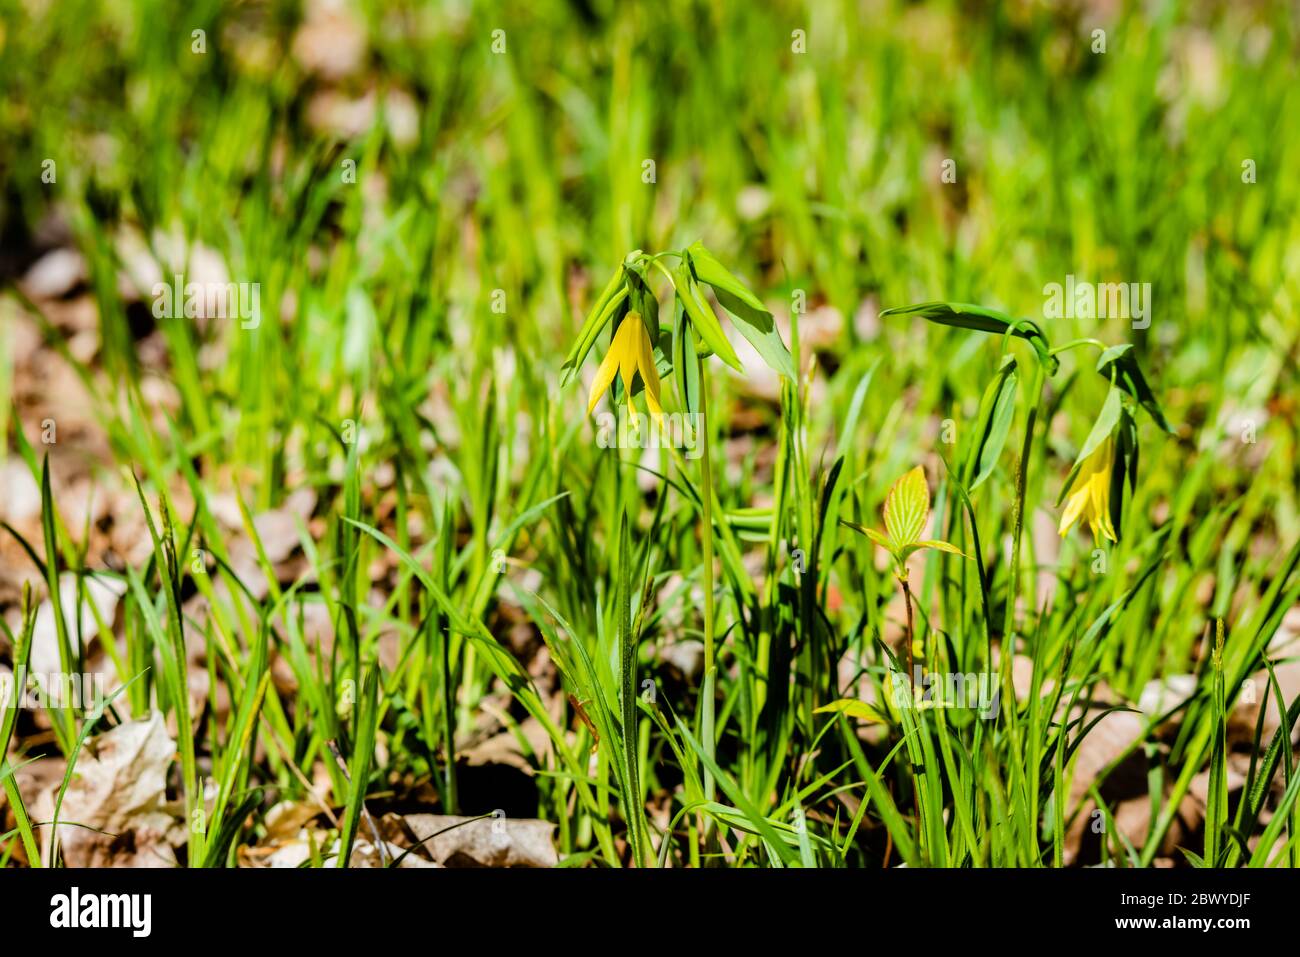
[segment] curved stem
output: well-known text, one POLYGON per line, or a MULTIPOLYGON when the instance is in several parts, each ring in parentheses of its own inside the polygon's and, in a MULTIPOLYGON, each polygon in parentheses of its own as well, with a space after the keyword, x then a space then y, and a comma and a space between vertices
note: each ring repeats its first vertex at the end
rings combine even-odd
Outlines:
POLYGON ((652 265, 659 269, 665 276, 675 291, 675 282, 673 276, 659 260, 658 256, 653 257, 646 257, 646 260, 652 265))
POLYGON ((1080 338, 1051 349, 1048 354, 1054 356, 1077 347, 1088 345, 1094 346, 1103 352, 1109 347, 1103 342, 1094 338, 1080 338))

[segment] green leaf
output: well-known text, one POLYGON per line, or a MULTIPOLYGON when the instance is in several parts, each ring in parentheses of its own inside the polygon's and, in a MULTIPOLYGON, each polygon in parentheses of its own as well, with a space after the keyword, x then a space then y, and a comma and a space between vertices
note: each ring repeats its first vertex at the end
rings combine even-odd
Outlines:
POLYGON ((891 540, 899 550, 917 542, 924 530, 929 517, 930 505, 928 488, 923 469, 918 465, 896 481, 886 497, 883 510, 885 526, 891 540))
POLYGON ((717 781, 723 792, 741 812, 767 844, 770 850, 787 864, 795 859, 786 852, 787 845, 766 818, 748 798, 743 790, 723 771, 691 732, 688 727, 679 716, 677 719, 679 734, 686 741, 705 767, 717 781))
POLYGON ((1138 453, 1138 444, 1136 424, 1132 415, 1127 407, 1122 407, 1116 432, 1115 454, 1110 479, 1109 507, 1111 523, 1118 537, 1122 537, 1121 530, 1125 485, 1127 484, 1130 492, 1136 491, 1136 477, 1138 453))
POLYGON ((340 849, 336 867, 349 868, 353 846, 364 807, 374 753, 380 707, 379 694, 379 665, 375 664, 368 669, 364 679, 356 714, 355 741, 349 773, 349 790, 339 837, 340 849))
POLYGON ((628 296, 629 311, 639 313, 652 344, 657 344, 660 338, 659 315, 659 303, 647 278, 647 268, 644 261, 625 262, 625 279, 628 296))
POLYGON ((1050 344, 1042 330, 1037 324, 1027 319, 1015 319, 999 311, 968 303, 937 301, 931 301, 902 307, 896 307, 882 311, 880 317, 918 315, 934 323, 1002 335, 1010 334, 1025 339, 1032 345, 1040 362, 1050 374, 1055 374, 1060 362, 1050 354, 1050 344))
POLYGON ((687 251, 686 258, 696 279, 711 286, 720 304, 737 320, 736 327, 755 348, 768 366, 778 373, 792 380, 796 379, 796 372, 791 354, 776 328, 775 319, 758 298, 723 266, 697 241, 687 251))
POLYGON ((1222 619, 1217 620, 1216 641, 1212 655, 1212 703, 1214 727, 1205 816, 1204 861, 1211 867, 1218 866, 1222 835, 1228 816, 1226 721, 1227 712, 1225 683, 1223 667, 1224 628, 1222 619))
POLYGON ((677 295, 685 310, 691 325, 709 349, 727 364, 739 372, 744 372, 743 367, 733 348, 724 333, 720 323, 710 304, 706 301, 684 261, 673 271, 677 295))
POLYGON ((762 302, 703 246, 698 240, 686 250, 686 259, 690 264, 691 270, 697 279, 710 285, 716 290, 723 290, 753 309, 766 311, 762 302))
POLYGON ((974 475, 969 481, 968 491, 973 491, 991 475, 1005 445, 1014 416, 1018 379, 1016 358, 1008 355, 1004 360, 997 377, 987 388, 981 402, 981 415, 982 429, 979 442, 972 455, 974 475))
POLYGON ((814 713, 842 713, 848 716, 875 723, 888 723, 888 721, 875 707, 868 703, 857 699, 844 698, 838 699, 818 708, 814 709, 814 713))
POLYGON ((561 382, 565 385, 584 361, 599 334, 627 301, 628 291, 624 279, 624 267, 620 265, 589 313, 569 353, 561 367, 561 382))
POLYGON ((1098 372, 1134 397, 1162 430, 1173 435, 1174 430, 1167 421, 1138 363, 1131 342, 1109 348, 1099 357, 1096 368, 1098 372))
MULTIPOLYGON (((65 673, 74 674, 82 652, 80 648, 74 649, 62 606, 59 567, 60 562, 55 509, 52 498, 48 452, 42 461, 41 482, 41 517, 46 556, 45 567, 47 588, 56 628, 56 637, 60 666, 65 673)), ((66 752, 75 734, 75 719, 70 708, 51 709, 52 724, 60 745, 66 752)))
POLYGON ((674 379, 682 407, 687 413, 698 414, 700 410, 700 370, 695 342, 690 323, 686 321, 683 303, 679 300, 677 304, 672 343, 673 363, 678 372, 674 379))
POLYGON ((622 747, 620 758, 623 772, 620 791, 625 819, 628 823, 627 835, 635 866, 644 866, 643 837, 640 825, 640 810, 642 798, 638 772, 638 740, 636 666, 637 634, 631 611, 633 584, 634 556, 629 537, 628 518, 625 513, 620 526, 618 553, 617 616, 617 632, 620 662, 619 674, 622 747))

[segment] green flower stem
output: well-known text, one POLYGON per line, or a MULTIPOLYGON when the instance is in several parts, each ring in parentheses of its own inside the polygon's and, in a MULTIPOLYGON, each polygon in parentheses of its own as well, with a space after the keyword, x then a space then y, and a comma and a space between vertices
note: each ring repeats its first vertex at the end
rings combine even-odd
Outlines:
POLYGON ((1108 348, 1106 344, 1094 338, 1080 338, 1051 349, 1048 354, 1052 356, 1055 356, 1070 350, 1081 346, 1090 345, 1098 349, 1103 352, 1108 348))
MULTIPOLYGON (((1031 399, 1017 474, 1013 519, 1013 540, 999 667, 1005 700, 1012 702, 1016 701, 1012 677, 1012 663, 1015 652, 1015 609, 1020 583, 1020 558, 1027 482, 1033 439, 1044 382, 1044 371, 1041 364, 1036 363, 1032 387, 1029 394, 1031 399)), ((1023 767, 1023 748, 1016 722, 1016 710, 1014 706, 1003 710, 1008 716, 1008 740, 1016 767, 1023 767)))
MULTIPOLYGON (((702 533, 703 547, 704 635, 704 677, 702 709, 702 741, 705 752, 711 760, 715 755, 715 734, 714 729, 716 672, 714 637, 715 631, 714 608, 714 593, 715 583, 710 441, 707 411, 707 391, 705 383, 705 364, 702 358, 699 362, 700 396, 701 464, 701 489, 704 525, 702 533)), ((712 801, 716 792, 712 773, 706 767, 703 771, 703 782, 706 801, 712 801)))

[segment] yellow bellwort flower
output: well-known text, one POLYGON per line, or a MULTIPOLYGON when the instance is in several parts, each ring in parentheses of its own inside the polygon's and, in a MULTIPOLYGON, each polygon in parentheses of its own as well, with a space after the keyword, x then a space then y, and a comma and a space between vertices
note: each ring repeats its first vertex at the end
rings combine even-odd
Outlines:
POLYGON ((610 387, 616 374, 620 374, 629 406, 631 402, 633 377, 639 372, 644 383, 647 406, 657 421, 663 414, 660 399, 660 381, 649 336, 639 312, 629 312, 616 330, 608 352, 600 364, 590 390, 588 414, 593 411, 601 395, 610 387))
POLYGON ((1110 500, 1111 476, 1115 455, 1115 440, 1112 434, 1088 456, 1079 469, 1067 497, 1059 528, 1059 535, 1064 536, 1082 519, 1088 522, 1095 542, 1104 537, 1115 543, 1118 539, 1110 517, 1110 500))

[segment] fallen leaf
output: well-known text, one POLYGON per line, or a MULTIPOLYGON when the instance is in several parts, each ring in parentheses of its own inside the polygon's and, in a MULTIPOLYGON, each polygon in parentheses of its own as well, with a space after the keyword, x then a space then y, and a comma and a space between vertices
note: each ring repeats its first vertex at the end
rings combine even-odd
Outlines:
POLYGON ((41 512, 41 494, 40 489, 29 468, 15 456, 0 466, 0 519, 16 526, 22 526, 38 518, 41 512))
MULTIPOLYGON (((175 742, 167 735, 162 714, 155 711, 146 719, 128 721, 88 741, 77 760, 74 774, 59 813, 59 837, 62 859, 68 867, 177 867, 177 860, 166 835, 178 821, 166 808, 166 777, 176 752, 175 742)), ((42 819, 51 820, 56 787, 45 792, 42 819)), ((48 837, 44 853, 49 854, 48 837)))
MULTIPOLYGON (((60 606, 69 638, 74 648, 79 632, 84 646, 98 635, 99 627, 92 605, 107 626, 111 627, 119 601, 127 588, 121 580, 88 576, 84 578, 85 600, 80 603, 80 633, 77 624, 78 594, 77 576, 69 571, 60 576, 59 583, 60 606)), ((62 672, 53 602, 47 599, 38 608, 34 627, 29 671, 47 675, 62 672)))
MULTIPOLYGON (((1248 745, 1253 741, 1261 705, 1265 709, 1262 733, 1262 741, 1265 748, 1281 724, 1281 714, 1277 705, 1277 691, 1273 688, 1268 670, 1264 669, 1255 673, 1244 682, 1242 691, 1230 716, 1228 734, 1230 742, 1248 745)), ((1300 694, 1300 660, 1274 665, 1274 671, 1283 698, 1288 708, 1300 694)), ((1300 740, 1300 721, 1290 735, 1293 744, 1300 740)))
POLYGON ((20 282, 21 289, 31 299, 37 301, 61 298, 87 279, 88 271, 84 257, 74 249, 59 248, 45 254, 30 267, 20 282))
POLYGON ((418 841, 428 841, 422 845, 437 863, 449 867, 555 867, 558 863, 558 855, 553 843, 555 824, 535 819, 515 819, 505 818, 477 819, 466 817, 424 814, 408 814, 404 820, 418 841))

